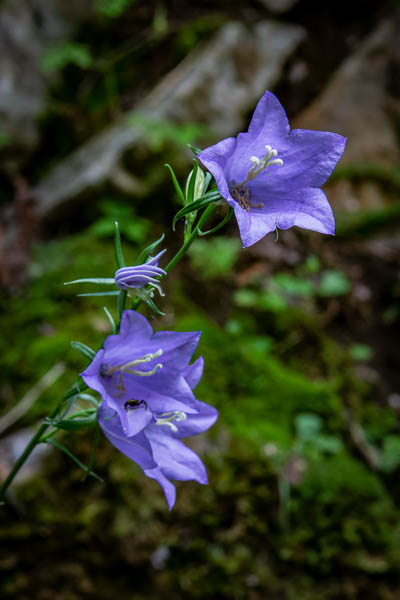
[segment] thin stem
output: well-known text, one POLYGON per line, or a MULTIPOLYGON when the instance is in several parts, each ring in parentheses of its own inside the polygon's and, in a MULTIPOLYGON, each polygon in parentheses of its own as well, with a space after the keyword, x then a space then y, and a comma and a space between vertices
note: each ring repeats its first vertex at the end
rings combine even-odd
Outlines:
MULTIPOLYGON (((19 470, 24 464, 37 444, 44 442, 52 443, 56 445, 52 439, 55 432, 50 432, 47 436, 42 438, 43 435, 52 424, 47 422, 42 424, 32 438, 19 458, 18 458, 9 474, 0 487, 0 503, 4 503, 5 493, 17 474, 19 470)), ((215 208, 215 204, 210 204, 200 217, 198 222, 188 238, 183 244, 176 254, 164 269, 168 273, 180 260, 189 248, 198 235, 201 230, 202 225, 204 224, 215 208)), ((65 395, 62 401, 49 416, 49 420, 55 419, 64 401, 76 393, 73 387, 65 395)), ((136 308, 141 304, 141 299, 137 298, 132 303, 132 308, 136 308)), ((79 386, 77 392, 82 391, 80 388, 84 389, 88 386, 84 384, 79 386)))
MULTIPOLYGON (((37 444, 40 443, 40 439, 45 432, 51 425, 47 423, 43 423, 36 432, 33 436, 23 452, 17 460, 14 465, 12 469, 0 487, 0 503, 3 503, 4 501, 6 491, 14 479, 19 470, 23 465, 37 444)), ((61 402, 54 410, 51 414, 49 418, 54 419, 57 415, 61 405, 61 402)))
POLYGON ((188 249, 199 234, 199 230, 213 211, 215 207, 215 204, 210 204, 206 209, 199 219, 198 223, 197 223, 190 236, 184 243, 176 254, 164 269, 168 273, 179 261, 183 256, 188 249))
MULTIPOLYGON (((0 486, 0 503, 4 503, 5 493, 20 469, 24 464, 34 449, 41 441, 41 437, 52 424, 44 422, 38 429, 29 442, 20 456, 15 463, 9 474, 0 486)), ((55 408, 49 416, 49 420, 55 419, 61 408, 63 403, 71 396, 71 389, 67 391, 62 400, 55 408)))

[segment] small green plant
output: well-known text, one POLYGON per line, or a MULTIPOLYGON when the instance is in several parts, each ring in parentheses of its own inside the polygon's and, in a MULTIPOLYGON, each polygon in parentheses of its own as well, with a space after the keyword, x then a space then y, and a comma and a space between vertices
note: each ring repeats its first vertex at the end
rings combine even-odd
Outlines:
POLYGON ((221 238, 212 239, 207 241, 199 239, 193 244, 189 251, 191 262, 194 268, 200 271, 206 279, 211 279, 223 276, 230 273, 238 257, 241 247, 240 241, 234 238, 221 238))
POLYGON ((42 70, 45 74, 51 74, 62 69, 69 64, 73 64, 85 70, 93 65, 93 58, 89 48, 87 45, 75 42, 63 42, 52 46, 46 50, 42 57, 40 65, 42 70))
POLYGON ((136 216, 133 206, 125 204, 113 198, 105 198, 100 203, 100 208, 102 215, 91 227, 91 232, 98 237, 113 237, 114 233, 114 221, 120 222, 120 231, 129 241, 139 244, 143 242, 148 234, 150 227, 150 222, 144 218, 136 216))
POLYGON ((112 19, 120 17, 128 8, 134 4, 135 0, 95 0, 95 9, 98 14, 104 17, 112 19))
POLYGON ((179 145, 184 146, 196 140, 207 132, 207 128, 201 124, 186 122, 188 123, 177 124, 161 119, 153 119, 139 113, 129 117, 129 122, 132 127, 138 127, 142 129, 146 137, 146 141, 153 152, 158 152, 165 148, 168 143, 173 142, 179 145))

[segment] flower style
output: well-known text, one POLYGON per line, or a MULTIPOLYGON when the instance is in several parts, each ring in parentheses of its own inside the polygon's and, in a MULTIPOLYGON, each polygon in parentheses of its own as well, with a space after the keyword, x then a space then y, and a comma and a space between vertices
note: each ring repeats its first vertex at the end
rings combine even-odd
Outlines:
POLYGON ((235 138, 227 138, 202 151, 197 157, 215 178, 219 192, 234 210, 244 247, 252 245, 276 228, 287 229, 295 225, 328 234, 334 234, 334 217, 327 199, 320 186, 326 182, 344 151, 346 138, 334 133, 299 129, 291 130, 285 111, 273 93, 266 91, 256 108, 247 133, 241 133, 235 138))
POLYGON ((166 275, 166 271, 159 267, 158 266, 158 261, 162 255, 167 251, 163 250, 153 257, 144 264, 119 268, 115 274, 115 284, 121 289, 126 290, 130 288, 138 289, 148 284, 149 284, 158 289, 159 293, 163 295, 161 287, 157 278, 158 277, 166 275))
POLYGON ((201 378, 204 363, 201 358, 191 365, 189 363, 200 338, 200 332, 179 332, 163 331, 154 333, 146 318, 134 311, 124 311, 121 323, 121 334, 109 336, 105 341, 104 348, 98 352, 89 366, 81 375, 87 385, 101 394, 103 402, 99 410, 98 421, 109 441, 141 467, 146 475, 157 480, 163 488, 170 508, 175 503, 175 487, 168 479, 186 480, 193 479, 203 484, 207 483, 207 475, 203 464, 196 454, 181 442, 180 438, 200 433, 210 427, 217 418, 217 410, 196 399, 192 390, 201 378))

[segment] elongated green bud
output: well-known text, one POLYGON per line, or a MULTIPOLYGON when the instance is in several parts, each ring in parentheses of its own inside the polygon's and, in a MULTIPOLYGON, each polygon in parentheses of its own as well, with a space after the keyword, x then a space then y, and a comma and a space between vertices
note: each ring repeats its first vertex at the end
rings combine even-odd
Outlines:
MULTIPOLYGON (((205 175, 204 171, 198 166, 195 174, 195 178, 193 190, 193 198, 190 199, 191 202, 194 201, 202 195, 203 191, 205 175)), ((190 188, 191 180, 193 176, 195 169, 192 169, 187 179, 185 187, 185 194, 186 202, 189 202, 188 196, 190 188)))

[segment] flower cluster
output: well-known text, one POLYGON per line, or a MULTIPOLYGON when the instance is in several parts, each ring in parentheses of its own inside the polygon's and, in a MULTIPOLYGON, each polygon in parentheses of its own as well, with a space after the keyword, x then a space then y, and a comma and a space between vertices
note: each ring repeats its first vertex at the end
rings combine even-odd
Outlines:
POLYGON ((320 188, 329 177, 344 150, 346 139, 335 133, 299 129, 291 130, 284 110, 278 100, 271 92, 267 91, 258 103, 247 132, 223 140, 201 152, 199 159, 215 178, 220 194, 234 210, 244 247, 252 245, 276 228, 287 229, 295 225, 326 234, 334 234, 334 217, 326 196, 320 188))
POLYGON ((192 392, 203 374, 203 361, 200 357, 193 364, 189 364, 200 337, 200 332, 180 332, 162 331, 154 333, 147 319, 136 311, 126 310, 122 316, 120 334, 110 336, 105 340, 104 348, 98 352, 89 366, 81 375, 87 385, 101 394, 103 401, 98 414, 98 421, 105 435, 114 446, 138 464, 148 476, 157 480, 163 489, 171 509, 175 501, 175 487, 169 480, 195 480, 203 484, 207 483, 207 476, 203 463, 195 453, 181 442, 181 438, 201 433, 210 427, 217 419, 217 410, 198 400, 192 392))

